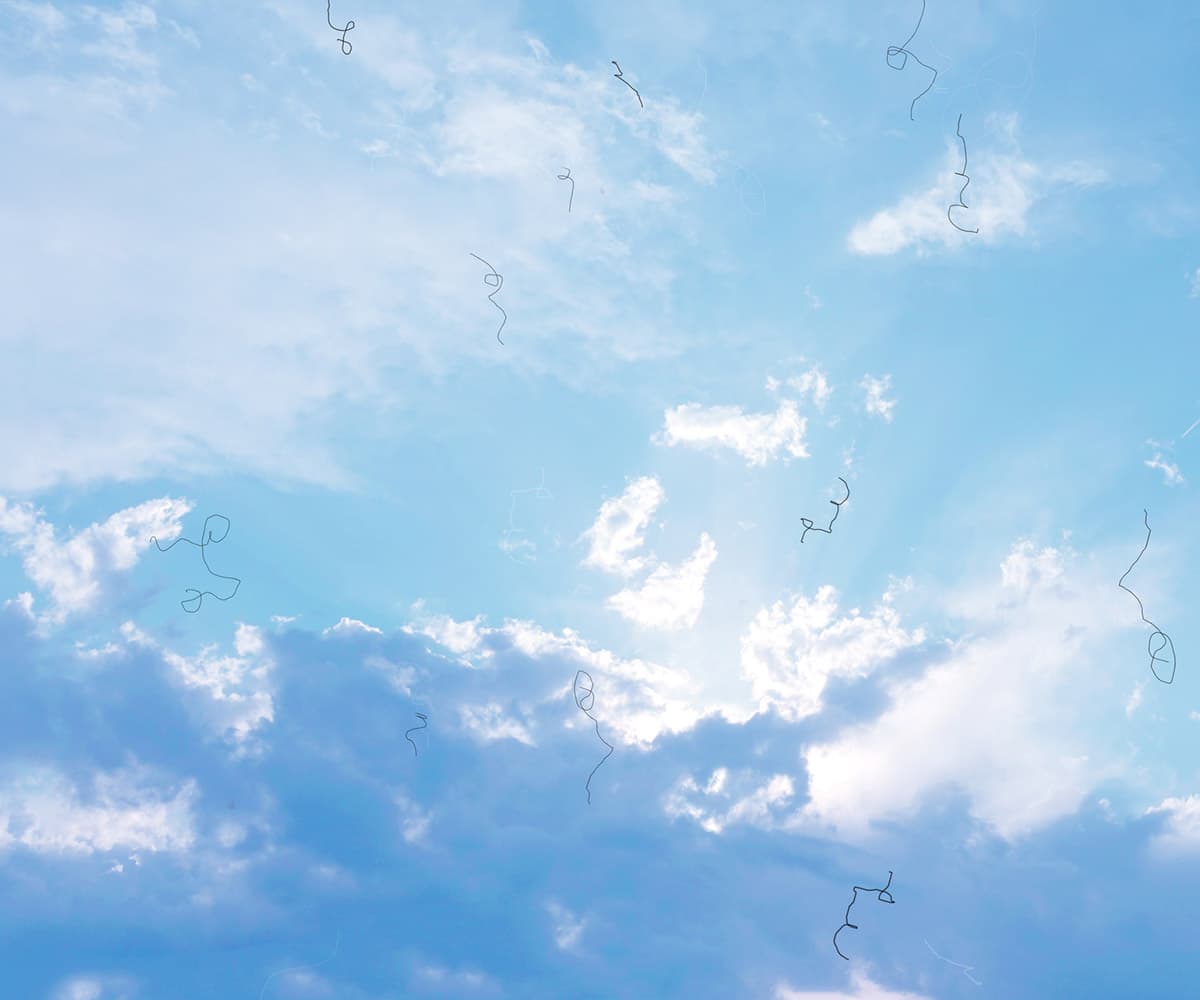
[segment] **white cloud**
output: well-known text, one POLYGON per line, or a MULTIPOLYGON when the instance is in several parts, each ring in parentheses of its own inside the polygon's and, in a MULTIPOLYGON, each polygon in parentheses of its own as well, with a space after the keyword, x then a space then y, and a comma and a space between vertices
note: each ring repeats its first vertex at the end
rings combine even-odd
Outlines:
POLYGON ((459 714, 464 728, 486 742, 495 740, 512 739, 525 745, 533 747, 537 744, 523 723, 505 715, 503 706, 495 702, 482 705, 463 705, 459 707, 459 714))
POLYGON ((1087 189, 1108 179, 1104 170, 1094 165, 1080 162, 1044 169, 1023 158, 1016 144, 1016 116, 1005 119, 989 116, 989 124, 998 125, 1002 143, 1010 147, 1007 152, 998 145, 980 148, 964 133, 970 151, 967 173, 971 181, 962 198, 968 208, 954 210, 953 220, 964 229, 980 229, 978 234, 961 233, 947 218, 947 208, 958 202, 964 179, 955 173, 962 169, 962 148, 956 136, 947 141, 945 158, 935 181, 923 191, 905 197, 852 228, 847 240, 850 251, 865 255, 889 255, 913 246, 922 255, 932 246, 961 248, 975 242, 993 244, 1006 234, 1025 235, 1031 206, 1064 184, 1087 189))
POLYGON ((891 991, 874 982, 862 971, 856 969, 851 972, 851 992, 817 991, 802 991, 782 984, 777 986, 773 1000, 932 1000, 925 995, 905 992, 891 991))
POLYGON ((604 500, 595 522, 581 537, 590 541, 590 549, 582 564, 625 576, 630 576, 642 569, 647 560, 629 555, 644 544, 644 533, 654 512, 665 499, 665 492, 654 477, 642 477, 629 484, 620 497, 604 500))
POLYGON ((324 637, 332 634, 362 632, 383 635, 383 631, 377 627, 371 626, 359 620, 343 616, 335 625, 328 627, 321 632, 324 637))
POLYGON ((51 994, 51 1000, 133 1000, 139 993, 137 982, 131 977, 119 975, 96 974, 76 974, 58 985, 51 994))
POLYGON ((1192 275, 1190 280, 1191 282, 1191 290, 1190 288, 1191 297, 1200 297, 1200 267, 1198 267, 1192 275))
POLYGON ((892 684, 889 707, 875 720, 845 729, 829 742, 806 748, 810 801, 797 819, 835 826, 843 834, 862 835, 877 821, 914 814, 928 798, 955 787, 969 799, 972 816, 1001 836, 1013 840, 1074 812, 1096 782, 1117 774, 1125 747, 1118 736, 1121 699, 1095 686, 1096 663, 1113 655, 1107 641, 1125 630, 1125 620, 1108 574, 1093 566, 1086 573, 1057 550, 1021 542, 1004 559, 999 582, 975 586, 946 599, 949 612, 964 619, 964 639, 947 647, 947 655, 917 678, 892 684))
POLYGON ((1200 854, 1200 796, 1192 795, 1185 798, 1170 797, 1165 799, 1158 805, 1145 810, 1147 815, 1162 813, 1167 814, 1164 829, 1151 840, 1151 849, 1160 855, 1200 854))
POLYGON ((188 501, 165 498, 149 501, 114 514, 102 524, 93 524, 62 543, 56 540, 54 526, 44 521, 30 504, 10 504, 0 497, 0 532, 12 539, 11 545, 22 554, 25 573, 40 590, 49 592, 53 603, 52 611, 43 620, 48 623, 61 623, 68 615, 94 608, 100 602, 107 584, 136 565, 140 553, 151 546, 150 537, 169 542, 181 534, 181 520, 192 508, 188 501))
POLYGON ((1160 453, 1156 453, 1152 459, 1143 461, 1147 468, 1162 470, 1164 477, 1164 482, 1168 485, 1176 485, 1186 481, 1181 473, 1178 466, 1165 460, 1164 456, 1160 453))
POLYGON ((655 443, 667 446, 681 445, 697 449, 729 448, 737 452, 752 466, 761 466, 778 456, 785 460, 809 457, 804 439, 807 420, 801 417, 795 401, 783 400, 775 413, 745 414, 740 406, 722 405, 705 407, 697 403, 682 404, 664 413, 665 428, 653 438, 655 443))
POLYGON ((1127 718, 1131 717, 1136 710, 1141 705, 1143 698, 1143 692, 1145 685, 1144 681, 1136 684, 1125 706, 1125 713, 1127 718))
POLYGON ((819 410, 823 411, 828 400, 833 392, 823 371, 818 367, 814 367, 797 377, 789 377, 786 381, 787 386, 802 395, 811 394, 812 401, 819 410))
POLYGON ((155 852, 179 852, 189 850, 196 840, 193 809, 199 794, 195 781, 185 781, 174 791, 150 785, 148 772, 134 768, 93 775, 91 794, 82 794, 68 778, 48 766, 27 766, 0 785, 0 851, 21 847, 43 854, 108 852, 119 846, 155 852))
POLYGON ((157 652, 182 687, 200 695, 200 700, 188 703, 218 735, 232 744, 238 754, 252 753, 259 749, 255 741, 257 730, 274 721, 274 703, 269 683, 275 663, 267 653, 261 630, 254 626, 238 624, 234 639, 235 656, 217 655, 215 644, 205 645, 195 657, 186 657, 163 647, 129 621, 121 626, 121 632, 128 643, 157 652))
POLYGON ((554 924, 553 932, 556 946, 561 950, 568 951, 573 950, 578 944, 587 921, 576 917, 569 909, 552 900, 545 904, 554 924))
POLYGON ((884 602, 865 617, 856 607, 843 617, 837 617, 836 589, 827 585, 820 587, 811 600, 802 595, 794 597, 789 609, 782 600, 758 612, 741 641, 741 665, 743 674, 749 679, 761 712, 773 708, 786 719, 797 720, 818 713, 822 707, 822 697, 829 680, 836 677, 856 679, 866 677, 900 653, 925 641, 923 629, 906 632, 900 625, 898 614, 884 602))
POLYGON ((689 775, 679 780, 665 798, 664 811, 672 818, 684 817, 692 820, 708 832, 718 835, 731 826, 743 824, 765 829, 774 829, 780 825, 784 809, 795 795, 792 778, 781 774, 774 775, 755 786, 755 775, 748 772, 736 775, 731 785, 727 768, 718 768, 713 773, 704 789, 689 775))
POLYGON ((708 534, 704 532, 696 549, 688 559, 676 567, 659 565, 637 590, 625 589, 608 599, 608 605, 628 619, 643 627, 670 630, 694 627, 704 604, 704 590, 707 574, 717 556, 717 546, 708 534))
POLYGON ((399 814, 401 834, 406 843, 417 845, 426 843, 428 831, 433 817, 433 812, 422 809, 420 804, 400 793, 396 793, 394 800, 399 814))
POLYGON ((881 378, 875 378, 867 373, 859 384, 866 394, 865 405, 866 411, 870 414, 881 416, 887 423, 892 421, 892 411, 896 404, 896 400, 888 400, 884 398, 884 393, 890 389, 891 381, 891 374, 885 375, 881 378))

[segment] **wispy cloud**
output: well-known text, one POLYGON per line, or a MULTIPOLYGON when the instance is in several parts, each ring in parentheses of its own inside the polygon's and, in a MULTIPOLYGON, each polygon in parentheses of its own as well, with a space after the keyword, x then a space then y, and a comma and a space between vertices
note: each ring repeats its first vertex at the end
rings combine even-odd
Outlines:
POLYGON ((644 544, 644 533, 654 512, 665 501, 665 492, 654 477, 642 477, 630 483, 620 497, 604 501, 592 526, 582 536, 590 542, 590 548, 582 564, 620 575, 631 576, 646 566, 646 558, 630 555, 644 544))
POLYGON ((865 408, 868 413, 882 417, 884 421, 889 423, 893 420, 892 413, 897 400, 885 398, 884 393, 890 389, 891 383, 891 375, 885 375, 881 378, 876 378, 868 374, 864 376, 860 384, 865 393, 865 408))

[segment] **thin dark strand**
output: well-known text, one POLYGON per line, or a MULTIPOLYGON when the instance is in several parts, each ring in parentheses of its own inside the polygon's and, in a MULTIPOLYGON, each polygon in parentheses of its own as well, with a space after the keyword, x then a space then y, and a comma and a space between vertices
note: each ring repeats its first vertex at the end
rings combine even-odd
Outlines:
POLYGON ((966 174, 967 164, 967 152, 965 140, 961 133, 961 120, 962 116, 960 112, 956 126, 956 134, 962 143, 964 158, 962 171, 955 172, 956 176, 964 177, 964 183, 960 190, 958 202, 948 206, 947 213, 948 220, 955 228, 964 233, 971 234, 979 234, 978 228, 972 230, 964 229, 953 220, 951 213, 954 207, 968 208, 963 200, 966 187, 970 184, 970 177, 966 174))
POLYGON ((827 501, 835 506, 835 512, 827 529, 816 528, 811 519, 801 517, 801 523, 806 526, 799 542, 803 543, 805 537, 809 531, 816 531, 822 533, 832 534, 832 528, 838 517, 841 505, 848 501, 850 497, 850 490, 848 484, 844 478, 838 477, 846 489, 846 496, 840 501, 827 501))
POLYGON ((1124 580, 1138 563, 1148 547, 1152 533, 1148 521, 1148 510, 1144 509, 1144 521, 1147 532, 1146 540, 1140 552, 1131 565, 1119 579, 1118 586, 1132 596, 1138 604, 1141 620, 1154 630, 1147 642, 1147 649, 1151 662, 1151 669, 1156 679, 1165 684, 1173 683, 1176 666, 1176 656, 1172 639, 1154 623, 1146 617, 1143 604, 1137 594, 1124 585, 1124 580), (1171 671, 1169 680, 1163 680, 1155 667, 1156 662, 1170 663, 1171 671), (1167 646, 1170 651, 1170 660, 1157 656, 1167 646), (1163 641, 1154 649, 1153 644, 1156 637, 1161 637, 1163 641))
POLYGON ((419 756, 418 752, 417 745, 411 738, 409 734, 416 731, 427 728, 427 716, 418 712, 414 714, 422 720, 422 724, 411 728, 405 732, 405 737, 413 746, 415 756, 419 756))
POLYGON ((573 204, 574 182, 570 175, 570 168, 564 166, 565 174, 557 175, 557 179, 562 180, 569 181, 571 185, 568 210, 570 213, 572 204, 573 204))
POLYGON ((644 109, 644 104, 640 96, 640 92, 631 84, 623 78, 623 73, 618 63, 614 60, 610 60, 613 65, 617 67, 617 73, 613 74, 613 75, 624 83, 634 92, 637 97, 640 106, 644 109))
POLYGON ((924 62, 907 48, 917 33, 922 22, 926 8, 925 0, 922 0, 922 10, 915 28, 906 41, 900 46, 889 46, 886 55, 886 60, 890 68, 900 71, 905 70, 909 56, 924 68, 932 73, 933 77, 927 87, 913 99, 910 105, 910 120, 914 120, 915 103, 922 97, 926 95, 936 82, 938 71, 924 62), (897 65, 891 60, 898 55, 903 55, 902 61, 897 65))
POLYGON ((833 937, 835 951, 845 960, 849 961, 848 957, 843 954, 837 944, 837 938, 843 928, 849 927, 858 930, 858 926, 849 922, 850 911, 856 901, 858 891, 871 892, 877 893, 877 900, 891 904, 896 903, 888 890, 892 880, 893 872, 889 870, 889 877, 885 887, 878 889, 854 886, 851 900, 847 907, 843 925, 838 928, 833 937), (889 897, 883 900, 885 894, 889 897))
POLYGON ((609 750, 592 770, 585 785, 589 806, 591 801, 590 783, 596 772, 616 749, 602 737, 599 730, 598 722, 591 713, 594 701, 593 679, 588 672, 581 670, 577 672, 574 683, 573 694, 577 707, 593 721, 597 737, 609 750), (586 690, 581 689, 580 682, 580 677, 586 677, 586 690))
POLYGON ((507 320, 507 315, 504 309, 494 300, 494 296, 499 293, 503 285, 503 278, 492 265, 476 254, 470 254, 490 269, 490 273, 484 276, 484 283, 489 287, 496 289, 487 296, 495 307, 502 312, 502 322, 496 334, 497 339, 501 346, 505 345, 500 336, 507 320), (494 284, 491 279, 495 279, 494 284))
POLYGON ((327 22, 332 30, 341 32, 340 42, 342 51, 344 55, 349 55, 352 51, 353 46, 345 37, 347 32, 354 29, 356 23, 351 19, 344 27, 340 28, 333 24, 331 20, 331 4, 332 0, 327 0, 327 22))
POLYGON ((185 592, 194 596, 183 599, 180 603, 182 608, 186 613, 195 614, 201 609, 204 596, 209 596, 223 602, 230 600, 236 595, 242 582, 240 578, 220 574, 213 571, 207 560, 206 547, 210 544, 218 544, 229 534, 230 520, 222 514, 211 514, 205 520, 201 534, 202 541, 198 543, 186 538, 179 538, 164 548, 154 535, 149 538, 162 553, 168 551, 180 542, 185 542, 199 548, 204 565, 209 574, 217 578, 234 582, 234 587, 231 593, 223 597, 213 592, 194 588, 186 588, 185 592), (216 518, 225 523, 225 529, 219 537, 214 537, 214 533, 209 527, 209 523, 216 518), (190 602, 195 602, 195 608, 188 607, 190 602))

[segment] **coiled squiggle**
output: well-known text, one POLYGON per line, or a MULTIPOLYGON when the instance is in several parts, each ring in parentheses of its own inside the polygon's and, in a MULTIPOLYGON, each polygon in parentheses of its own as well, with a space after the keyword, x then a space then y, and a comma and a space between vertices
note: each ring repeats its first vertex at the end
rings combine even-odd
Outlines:
POLYGON ((427 715, 419 712, 415 712, 416 717, 422 720, 422 725, 409 728, 405 733, 405 737, 413 746, 415 756, 419 756, 416 743, 411 738, 409 734, 416 731, 427 728, 427 715))
POLYGON ((954 207, 968 208, 963 200, 963 195, 970 181, 970 177, 966 174, 967 164, 967 152, 965 139, 961 134, 961 112, 956 125, 956 134, 962 143, 964 156, 963 170, 955 172, 956 176, 964 177, 964 183, 960 190, 958 202, 948 206, 947 213, 948 220, 955 228, 964 233, 973 234, 978 234, 980 229, 966 230, 956 224, 951 216, 951 212, 954 207))
POLYGON ((1144 509, 1144 521, 1147 531, 1146 540, 1142 549, 1131 565, 1119 579, 1118 586, 1132 596, 1138 604, 1142 621, 1149 625, 1154 630, 1148 640, 1147 647, 1151 662, 1151 669, 1156 679, 1165 684, 1172 684, 1176 667, 1176 657, 1173 642, 1167 634, 1145 616, 1144 607, 1139 597, 1122 582, 1138 563, 1148 547, 1151 535, 1151 531, 1148 521, 1148 511, 1144 509), (1170 663, 1170 679, 1164 680, 1158 673, 1155 667, 1156 662, 1170 663), (1156 655, 1165 648, 1169 648, 1170 660, 1156 655), (1162 641, 1156 647, 1152 646, 1156 637, 1161 637, 1162 641))
POLYGON ((594 701, 593 679, 588 672, 579 669, 575 679, 573 692, 576 705, 581 710, 593 721, 598 739, 608 747, 608 751, 605 755, 597 764, 589 775, 585 786, 589 805, 591 801, 590 782, 596 772, 614 751, 614 747, 605 740, 600 734, 598 722, 591 713, 594 701), (581 691, 580 682, 580 677, 585 677, 587 686, 586 690, 581 691))
POLYGON ((223 602, 232 599, 238 591, 241 582, 240 578, 215 573, 208 564, 205 550, 207 545, 220 543, 229 534, 230 520, 222 514, 214 514, 208 516, 205 520, 201 536, 201 542, 197 543, 185 538, 179 538, 164 548, 154 535, 149 538, 161 552, 167 552, 182 541, 200 548, 203 562, 209 573, 217 578, 235 581, 234 589, 226 598, 209 591, 200 591, 194 588, 186 588, 186 592, 196 595, 179 602, 186 613, 198 613, 204 596, 211 596, 223 602), (208 525, 214 518, 225 522, 225 529, 220 537, 214 537, 208 525), (195 609, 190 609, 187 604, 194 600, 196 604, 195 609))
POLYGON ((355 26, 355 22, 351 19, 344 27, 339 28, 332 23, 331 18, 331 4, 332 0, 327 0, 327 22, 332 30, 341 32, 340 42, 343 54, 348 56, 352 51, 352 44, 348 42, 345 36, 349 30, 353 30, 355 26))
POLYGON ((920 66, 933 73, 933 77, 926 89, 916 96, 910 104, 910 120, 915 120, 914 115, 915 103, 929 91, 936 81, 938 73, 936 69, 924 63, 913 53, 906 48, 916 35, 923 20, 925 9, 925 0, 922 0, 922 11, 915 28, 906 41, 900 46, 888 46, 886 60, 890 68, 901 71, 906 68, 908 58, 912 57, 920 66), (892 62, 893 56, 902 55, 903 59, 898 65, 892 62))
POLYGON ((622 71, 618 63, 614 60, 610 60, 613 65, 617 67, 617 72, 613 75, 619 79, 634 92, 637 97, 640 106, 644 109, 644 104, 640 96, 640 92, 635 88, 626 80, 623 77, 622 71))
POLYGON ((564 166, 565 174, 557 175, 557 179, 562 180, 569 181, 571 185, 568 211, 570 212, 573 202, 574 182, 570 175, 570 168, 564 166))
POLYGON ((858 930, 858 926, 849 922, 849 913, 857 898, 857 891, 876 892, 878 901, 894 904, 895 900, 888 891, 892 880, 893 872, 889 870, 889 878, 886 886, 881 889, 871 889, 854 885, 852 899, 846 910, 844 922, 834 934, 833 939, 835 950, 843 959, 849 961, 848 957, 841 952, 837 944, 837 938, 841 930, 847 927, 858 930), (888 895, 888 899, 883 899, 884 894, 888 895))
POLYGON ((967 966, 952 961, 943 957, 935 951, 926 939, 925 943, 934 956, 942 961, 959 968, 963 970, 965 976, 977 986, 983 985, 982 982, 975 979, 970 975, 970 971, 975 967, 967 966))
POLYGON ((810 530, 831 534, 833 525, 836 521, 840 512, 840 506, 849 500, 850 494, 849 486, 845 479, 839 476, 839 480, 842 482, 846 489, 846 497, 841 501, 827 501, 835 506, 835 513, 832 518, 827 529, 815 528, 812 520, 802 517, 800 522, 806 527, 799 542, 803 543, 805 537, 810 530))
POLYGON ((487 296, 494 306, 502 312, 502 322, 496 334, 498 342, 503 346, 504 342, 500 339, 500 334, 506 323, 507 315, 504 309, 494 300, 494 296, 501 290, 503 283, 503 277, 496 271, 492 265, 476 254, 469 254, 474 257, 489 268, 491 272, 483 277, 485 285, 496 289, 487 296), (495 279, 494 285, 491 279, 495 279))

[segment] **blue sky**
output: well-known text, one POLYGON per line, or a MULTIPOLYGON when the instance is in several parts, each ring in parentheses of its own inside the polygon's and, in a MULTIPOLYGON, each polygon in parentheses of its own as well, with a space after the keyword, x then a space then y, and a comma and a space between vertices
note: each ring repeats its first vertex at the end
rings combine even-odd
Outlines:
POLYGON ((0 720, 0 948, 8 996, 68 1000, 185 998, 698 997, 845 1000, 1188 995, 1198 906, 1200 806, 1196 519, 1200 191, 1194 110, 1200 18, 1189 6, 931 2, 908 49, 939 74, 888 65, 922 13, 910 3, 333 3, 350 55, 315 2, 73 4, 2 0, 4 158, 0 474, 0 720), (1127 582, 1178 652, 1173 684, 1154 679, 1136 601, 1116 585, 1146 540, 1144 515, 1154 534, 1127 582), (210 514, 229 518, 229 534, 203 551, 212 569, 241 583, 185 614, 188 589, 226 591, 191 544, 160 553, 149 539, 197 541, 210 514), (862 891, 833 950, 854 887, 881 888, 891 873, 892 906, 862 891), (592 723, 571 695, 578 670, 593 678, 592 723), (496 309, 476 253, 504 277, 496 309))

